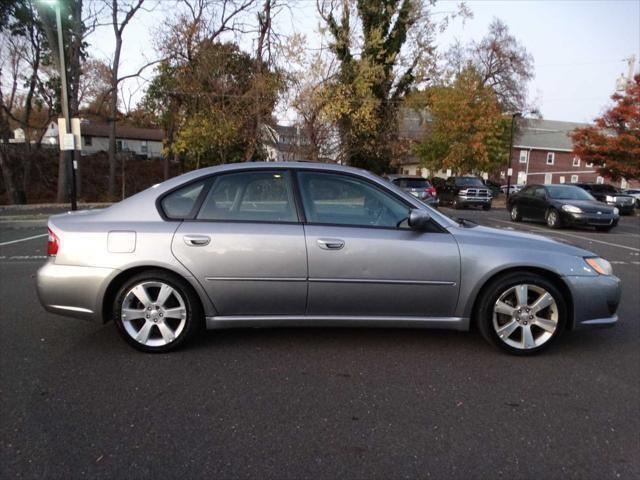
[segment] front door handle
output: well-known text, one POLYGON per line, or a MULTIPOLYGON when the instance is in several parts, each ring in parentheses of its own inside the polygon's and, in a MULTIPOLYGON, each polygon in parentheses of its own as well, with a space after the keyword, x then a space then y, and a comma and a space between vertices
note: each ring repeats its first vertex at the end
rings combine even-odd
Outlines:
POLYGON ((199 235, 184 235, 183 239, 186 245, 191 246, 205 246, 209 244, 211 240, 209 236, 199 235))
POLYGON ((344 240, 338 239, 317 239, 317 243, 320 248, 327 250, 338 250, 343 248, 345 244, 344 240))

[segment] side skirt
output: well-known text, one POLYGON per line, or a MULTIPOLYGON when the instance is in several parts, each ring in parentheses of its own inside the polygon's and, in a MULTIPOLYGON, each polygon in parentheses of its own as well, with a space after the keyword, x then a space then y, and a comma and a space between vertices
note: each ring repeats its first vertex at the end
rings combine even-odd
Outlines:
POLYGON ((469 330, 469 318, 457 317, 380 317, 376 316, 364 317, 342 316, 215 316, 206 318, 206 329, 248 328, 246 327, 263 328, 286 327, 350 327, 415 328, 427 328, 448 329, 464 331, 469 330))

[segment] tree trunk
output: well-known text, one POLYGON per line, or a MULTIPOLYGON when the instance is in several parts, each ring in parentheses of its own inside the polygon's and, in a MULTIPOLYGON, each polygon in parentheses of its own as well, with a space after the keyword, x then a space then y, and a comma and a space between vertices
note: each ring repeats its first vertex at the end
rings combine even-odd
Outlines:
POLYGON ((111 70, 111 88, 109 128, 109 149, 108 153, 109 163, 109 170, 108 191, 109 197, 114 198, 116 193, 116 172, 117 168, 116 157, 116 126, 117 118, 118 94, 117 90, 118 86, 118 77, 119 63, 122 44, 122 37, 117 27, 117 19, 114 19, 114 27, 116 42, 114 57, 111 70))
POLYGON ((2 171, 2 175, 6 190, 8 199, 10 203, 14 204, 18 203, 17 200, 14 178, 13 177, 13 171, 11 167, 10 162, 9 154, 7 150, 5 150, 4 146, 0 146, 0 168, 2 171))

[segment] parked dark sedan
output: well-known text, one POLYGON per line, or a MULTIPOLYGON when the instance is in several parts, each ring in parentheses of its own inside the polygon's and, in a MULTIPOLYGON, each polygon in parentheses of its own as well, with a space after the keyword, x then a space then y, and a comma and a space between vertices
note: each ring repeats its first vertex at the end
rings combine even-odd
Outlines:
POLYGON ((619 218, 619 212, 618 208, 606 205, 598 201, 582 188, 572 185, 557 184, 559 185, 529 185, 509 198, 507 206, 510 212, 511 220, 517 222, 525 218, 533 220, 543 220, 551 228, 558 228, 568 225, 578 225, 593 226, 599 231, 608 231, 617 225, 619 218))
POLYGON ((632 214, 635 206, 635 199, 634 197, 623 192, 614 186, 609 184, 585 183, 576 183, 575 185, 585 190, 599 201, 605 203, 610 206, 618 208, 621 214, 632 214))

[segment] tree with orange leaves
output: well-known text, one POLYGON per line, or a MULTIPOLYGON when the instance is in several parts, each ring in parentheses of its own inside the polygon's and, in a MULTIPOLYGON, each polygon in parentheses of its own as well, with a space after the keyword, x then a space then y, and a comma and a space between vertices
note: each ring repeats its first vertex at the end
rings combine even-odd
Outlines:
POLYGON ((574 153, 586 162, 593 162, 598 168, 600 174, 616 180, 622 178, 629 180, 634 179, 640 179, 640 73, 628 85, 624 93, 616 93, 611 98, 615 102, 614 106, 597 119, 594 126, 577 129, 572 134, 574 153))

